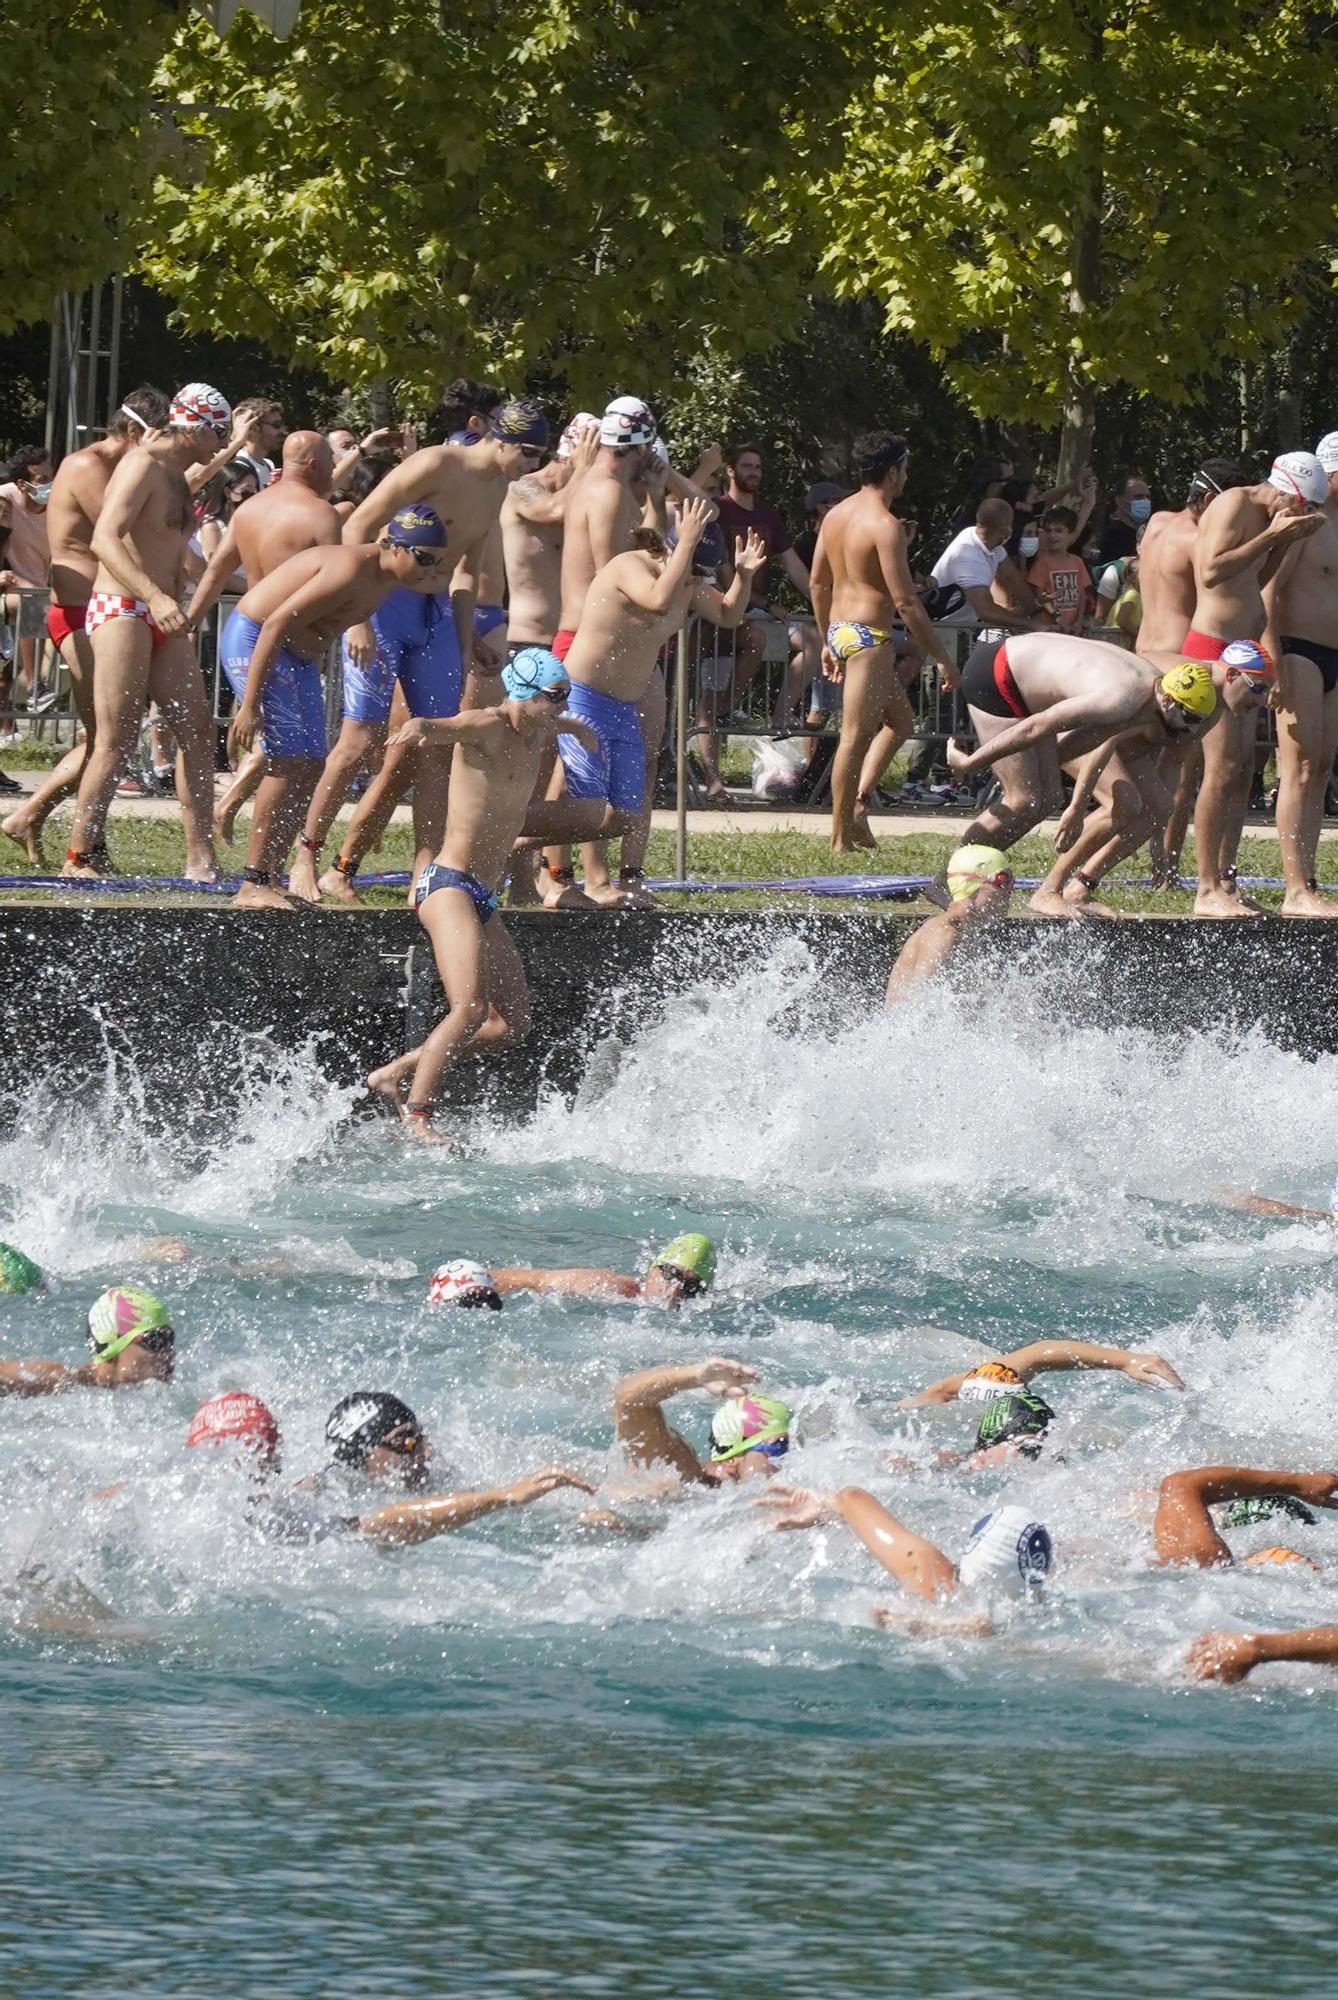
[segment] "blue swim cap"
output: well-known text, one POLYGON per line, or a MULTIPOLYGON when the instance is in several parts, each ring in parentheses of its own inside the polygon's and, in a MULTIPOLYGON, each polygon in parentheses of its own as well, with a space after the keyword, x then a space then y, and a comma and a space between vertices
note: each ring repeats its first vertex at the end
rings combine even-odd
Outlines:
POLYGON ((439 515, 430 506, 415 504, 402 509, 394 515, 383 531, 381 540, 400 547, 444 548, 447 544, 447 532, 439 515))
POLYGON ((570 687, 570 678, 563 663, 548 649, 536 645, 521 648, 503 670, 502 681, 509 698, 527 702, 546 690, 570 687))
POLYGON ((451 432, 448 436, 446 442, 453 445, 469 447, 477 445, 482 442, 486 433, 473 431, 466 428, 451 432))
MULTIPOLYGON (((708 523, 694 550, 692 560, 692 574, 715 574, 728 560, 728 549, 724 533, 718 521, 708 523)), ((671 529, 666 539, 667 546, 672 550, 678 543, 677 529, 671 529)))
POLYGON ((547 419, 540 405, 532 399, 511 399, 501 405, 489 419, 491 435, 501 441, 543 450, 548 448, 551 436, 547 419))

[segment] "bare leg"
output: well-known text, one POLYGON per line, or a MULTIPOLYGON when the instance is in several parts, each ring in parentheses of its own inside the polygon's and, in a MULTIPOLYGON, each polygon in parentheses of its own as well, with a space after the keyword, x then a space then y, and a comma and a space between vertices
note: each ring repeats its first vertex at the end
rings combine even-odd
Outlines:
POLYGON ((854 653, 846 665, 840 739, 832 767, 833 814, 831 843, 834 853, 876 846, 865 822, 862 838, 856 834, 855 813, 861 770, 880 727, 890 718, 894 730, 901 729, 903 741, 914 726, 913 716, 897 676, 895 653, 890 643, 854 653))
MULTIPOLYGON (((120 776, 137 743, 150 675, 152 644, 149 627, 140 619, 120 618, 101 626, 90 642, 96 666, 94 685, 97 736, 80 781, 70 841, 70 853, 90 857, 104 842, 108 811, 120 776)), ((64 875, 93 876, 98 872, 89 860, 74 862, 66 858, 64 875)))
POLYGON ((1203 752, 1201 743, 1196 739, 1190 741, 1179 754, 1173 808, 1160 845, 1154 843, 1151 852, 1153 887, 1175 887, 1179 880, 1182 852, 1203 774, 1203 752))
POLYGON ((300 757, 268 761, 257 795, 247 854, 247 870, 267 880, 245 880, 234 901, 238 907, 269 907, 292 911, 295 905, 276 885, 289 849, 308 806, 322 766, 314 758, 300 757))
POLYGON ((1321 671, 1308 658, 1287 654, 1281 664, 1283 699, 1277 713, 1279 786, 1277 824, 1286 889, 1281 909, 1284 916, 1303 918, 1338 918, 1338 903, 1313 887, 1327 780, 1338 738, 1338 688, 1326 695, 1321 671))
MULTIPOLYGON (((1063 791, 1057 750, 1053 742, 1044 742, 1030 750, 999 760, 992 768, 1003 792, 1001 798, 984 808, 961 836, 961 844, 986 844, 1006 851, 1049 815, 1062 809, 1063 791)), ((972 708, 968 711, 980 742, 986 745, 1014 721, 972 708)))
POLYGON ((656 671, 639 710, 645 756, 643 802, 623 840, 620 875, 620 886, 635 907, 657 907, 644 885, 644 866, 651 831, 655 777, 667 718, 667 690, 665 677, 656 671))
POLYGON ((222 797, 216 804, 214 815, 215 838, 226 844, 231 844, 236 817, 242 806, 254 796, 265 775, 265 757, 263 751, 254 749, 247 753, 222 797))
POLYGON ((448 1069, 467 1044, 477 1043, 496 1048, 524 1035, 529 1025, 528 996, 520 959, 498 916, 482 926, 468 896, 458 890, 441 890, 425 900, 418 915, 431 940, 450 1011, 421 1044, 406 1107, 406 1125, 418 1136, 430 1136, 427 1122, 448 1069))
POLYGON ((92 646, 85 632, 81 630, 69 634, 60 644, 60 655, 69 672, 77 711, 84 730, 84 741, 75 745, 17 809, 0 822, 0 832, 23 845, 30 862, 40 866, 43 862, 40 832, 54 807, 77 791, 96 734, 92 687, 92 646))
POLYGON ((1257 909, 1241 900, 1225 870, 1231 865, 1237 847, 1252 772, 1255 722, 1252 713, 1248 718, 1250 729, 1248 756, 1244 752, 1237 716, 1223 709, 1203 736, 1204 774, 1195 817, 1198 882, 1195 916, 1232 919, 1258 915, 1257 909))
POLYGON ((217 881, 219 874, 213 839, 213 722, 192 640, 180 633, 163 641, 150 661, 149 693, 158 704, 178 743, 176 786, 182 809, 186 840, 186 877, 192 880, 217 881))
POLYGON ((354 721, 345 718, 335 745, 331 749, 309 807, 299 850, 293 862, 290 878, 290 892, 311 903, 319 902, 321 893, 316 878, 316 861, 354 778, 378 756, 386 740, 387 724, 354 721))
POLYGON ((338 862, 319 879, 318 888, 320 895, 351 904, 361 901, 353 887, 352 877, 364 854, 379 843, 394 810, 414 781, 416 750, 412 745, 388 750, 380 772, 359 803, 342 837, 338 862))

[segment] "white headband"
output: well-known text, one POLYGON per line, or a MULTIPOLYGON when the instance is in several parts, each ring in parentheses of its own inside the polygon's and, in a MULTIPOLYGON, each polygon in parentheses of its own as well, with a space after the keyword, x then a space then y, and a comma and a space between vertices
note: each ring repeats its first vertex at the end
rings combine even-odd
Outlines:
POLYGON ((142 430, 146 432, 152 427, 147 420, 124 403, 120 407, 118 413, 127 417, 140 426, 142 430))

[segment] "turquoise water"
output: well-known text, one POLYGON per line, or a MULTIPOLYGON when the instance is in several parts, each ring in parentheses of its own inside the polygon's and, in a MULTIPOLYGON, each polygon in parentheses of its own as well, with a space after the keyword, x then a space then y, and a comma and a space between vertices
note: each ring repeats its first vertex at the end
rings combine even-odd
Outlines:
MULTIPOLYGON (((1021 986, 852 1025, 803 953, 786 947, 739 984, 704 978, 623 1052, 600 1051, 585 1095, 512 1129, 476 1128, 469 1159, 408 1152, 383 1125, 358 1125, 310 1060, 257 1052, 252 1093, 230 1135, 208 1141, 158 1130, 124 1069, 77 1109, 35 1086, 0 1152, 4 1229, 54 1273, 46 1299, 0 1301, 0 1352, 77 1359, 77 1316, 101 1284, 149 1272, 136 1246, 165 1231, 190 1242, 193 1260, 155 1273, 182 1336, 177 1381, 139 1395, 0 1404, 1 1993, 545 1996, 923 1996, 1328 1994, 1335 1936, 1325 1894, 1338 1744, 1338 1679, 1301 1667, 1267 1669, 1242 1690, 1188 1688, 1178 1661, 1201 1629, 1337 1621, 1338 1518, 1309 1532, 1327 1575, 1164 1575, 1146 1569, 1152 1491, 1166 1469, 1211 1460, 1318 1467, 1333 1462, 1338 1380, 1333 1243, 1328 1231, 1237 1216, 1212 1199, 1223 1182, 1317 1202, 1333 1180, 1338 1062, 1284 1056, 1261 1038, 1151 1037, 1083 1023, 1080 1004, 1043 1018, 1021 986), (292 1477, 320 1463, 323 1415, 347 1389, 380 1384, 411 1401, 434 1439, 441 1483, 489 1484, 555 1460, 607 1477, 611 1386, 630 1367, 712 1353, 741 1355, 804 1411, 796 1480, 865 1483, 951 1551, 995 1497, 1024 1502, 1053 1529, 1059 1568, 1045 1609, 1006 1614, 993 1641, 880 1633, 869 1613, 897 1596, 842 1530, 775 1536, 743 1491, 636 1511, 648 1534, 626 1541, 581 1528, 572 1494, 387 1559, 362 1546, 271 1547, 246 1532, 230 1478, 184 1459, 179 1440, 198 1401, 228 1386, 258 1391, 281 1416, 292 1477), (1181 1398, 1110 1378, 1050 1378, 1062 1448, 1035 1467, 951 1482, 927 1469, 930 1453, 969 1434, 963 1411, 898 1412, 905 1391, 994 1348, 1055 1332, 1156 1347, 1191 1385, 1181 1398), (722 1243, 720 1290, 679 1315, 577 1302, 512 1302, 503 1315, 429 1313, 426 1274, 447 1255, 637 1267, 669 1233, 706 1224, 722 1243), (96 1593, 117 1615, 97 1640, 36 1634, 4 1611, 3 1585, 30 1559, 96 1593), (892 1448, 924 1469, 889 1471, 892 1448)), ((711 1402, 688 1397, 674 1415, 703 1441, 711 1402)))

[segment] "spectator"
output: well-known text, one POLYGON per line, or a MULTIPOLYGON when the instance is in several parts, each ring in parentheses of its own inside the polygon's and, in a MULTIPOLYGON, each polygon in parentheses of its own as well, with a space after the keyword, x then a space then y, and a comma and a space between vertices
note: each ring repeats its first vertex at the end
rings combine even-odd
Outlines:
MULTIPOLYGON (((774 715, 776 728, 786 728, 806 687, 809 691, 809 725, 821 729, 823 716, 840 713, 840 687, 824 678, 821 672, 821 646, 815 620, 803 614, 789 620, 790 661, 774 715)), ((805 494, 804 505, 807 525, 794 540, 794 554, 807 573, 811 567, 821 523, 832 507, 849 496, 849 489, 826 479, 811 486, 805 494)))
POLYGON ((1008 555, 1006 545, 1014 526, 1014 506, 1003 497, 986 499, 979 505, 975 524, 956 535, 930 571, 934 589, 926 607, 933 622, 997 632, 1036 630, 1036 600, 1022 572, 1008 555), (1000 595, 1004 588, 1024 610, 1015 609, 1000 595))
POLYGON ((974 525, 979 506, 984 499, 1002 496, 1005 482, 1012 482, 1014 471, 1013 461, 995 454, 984 454, 974 461, 968 473, 966 500, 954 519, 952 532, 957 533, 974 525))
MULTIPOLYGON (((9 534, 2 564, 13 582, 7 587, 6 605, 16 588, 47 587, 50 557, 48 532, 45 517, 54 470, 45 446, 33 445, 21 448, 0 471, 0 499, 9 503, 9 534)), ((17 643, 20 667, 30 689, 33 685, 36 663, 36 641, 27 637, 17 643)), ((12 656, 0 666, 0 711, 10 710, 14 696, 12 656)), ((17 619, 18 598, 13 597, 12 614, 17 619)))
POLYGON ((244 424, 250 433, 243 447, 236 452, 236 459, 251 468, 255 475, 258 487, 267 486, 274 477, 276 470, 273 458, 280 448, 287 431, 282 406, 268 399, 255 397, 245 399, 237 405, 234 414, 234 425, 244 424))
POLYGON ((1097 563, 1101 565, 1134 555, 1139 530, 1152 514, 1153 506, 1150 487, 1138 474, 1129 474, 1122 481, 1098 544, 1097 563))
POLYGON ((1097 613, 1104 625, 1125 635, 1132 641, 1136 640, 1143 617, 1142 601, 1139 583, 1139 557, 1136 553, 1129 558, 1117 559, 1102 572, 1097 587, 1097 613))
POLYGON ((1026 571, 1028 581, 1039 597, 1053 612, 1057 629, 1066 632, 1079 632, 1083 625, 1092 579, 1085 563, 1070 547, 1079 527, 1078 515, 1070 508, 1055 505, 1046 511, 1040 523, 1040 547, 1026 571))
POLYGON ((766 581, 772 561, 779 561, 791 583, 806 600, 810 595, 809 571, 796 553, 786 524, 778 509, 759 498, 763 477, 763 458, 760 445, 748 443, 737 446, 725 461, 730 475, 728 489, 718 503, 720 521, 732 560, 735 543, 752 531, 762 539, 768 558, 754 579, 750 611, 738 635, 735 672, 735 703, 740 706, 765 656, 764 622, 771 616, 767 602, 766 581))
MULTIPOLYGON (((202 502, 197 514, 198 526, 188 542, 185 563, 186 576, 193 582, 200 578, 222 539, 228 524, 238 507, 260 490, 260 482, 249 459, 237 459, 217 476, 199 497, 202 502)), ((227 592, 246 590, 245 573, 238 569, 224 587, 227 592)))

